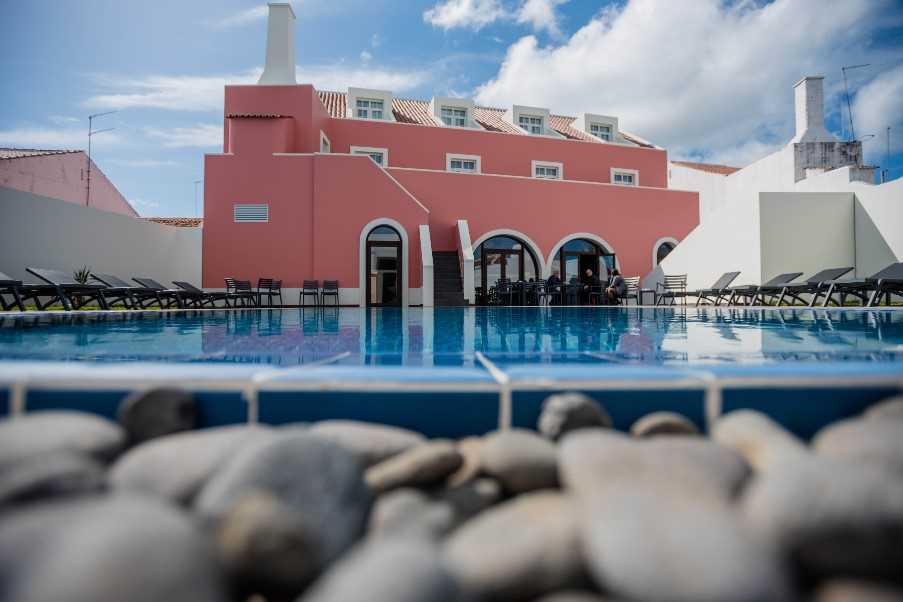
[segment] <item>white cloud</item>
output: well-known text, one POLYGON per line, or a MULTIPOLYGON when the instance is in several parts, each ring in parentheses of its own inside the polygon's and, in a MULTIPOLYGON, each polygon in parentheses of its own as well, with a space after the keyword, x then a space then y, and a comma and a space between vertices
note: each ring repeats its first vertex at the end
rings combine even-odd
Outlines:
POLYGON ((268 14, 268 8, 266 4, 262 4, 230 15, 222 18, 212 23, 214 27, 223 29, 243 26, 266 18, 268 14))
POLYGON ((880 74, 856 92, 852 106, 855 132, 858 139, 873 133, 874 137, 863 142, 866 161, 884 166, 886 149, 886 128, 891 127, 891 154, 903 151, 903 64, 880 74))
POLYGON ((60 126, 70 125, 75 123, 79 123, 81 120, 77 118, 70 116, 53 115, 48 117, 48 120, 53 123, 60 126))
MULTIPOLYGON (((83 149, 87 147, 87 133, 85 128, 55 128, 26 126, 5 130, 0 130, 0 146, 24 148, 51 149, 83 149)), ((106 133, 92 138, 94 147, 120 143, 122 139, 113 132, 106 133)))
POLYGON ((870 38, 887 14, 894 12, 892 0, 853 0, 832 4, 828 11, 819 0, 777 0, 765 6, 750 2, 726 3, 719 0, 694 0, 690 2, 662 2, 655 0, 632 0, 625 5, 604 10, 560 45, 541 46, 535 36, 525 36, 510 46, 497 75, 477 89, 478 102, 504 107, 515 103, 550 107, 557 112, 573 114, 592 112, 620 116, 622 127, 669 149, 676 156, 691 156, 704 150, 714 157, 743 158, 755 152, 755 141, 763 151, 791 138, 793 114, 792 84, 805 74, 826 74, 828 103, 834 103, 841 65, 882 60, 888 55, 873 49, 870 38))
POLYGON ((377 48, 382 45, 382 40, 381 36, 377 33, 373 33, 375 34, 372 34, 370 43, 372 48, 377 48))
POLYGON ((143 130, 148 137, 157 141, 165 147, 175 148, 180 147, 196 147, 200 148, 213 147, 221 147, 223 143, 223 130, 222 125, 214 124, 197 124, 192 126, 165 128, 148 127, 143 130))
POLYGON ((557 7, 569 1, 567 0, 526 0, 517 12, 516 21, 520 24, 529 24, 537 32, 545 30, 551 35, 555 37, 561 36, 559 17, 556 11, 557 7))
POLYGON ((367 50, 363 50, 360 54, 360 59, 364 62, 368 62, 373 58, 372 54, 368 51, 367 50))
POLYGON ((423 13, 423 18, 426 23, 444 30, 456 28, 467 28, 476 31, 495 21, 507 17, 507 12, 498 0, 445 0, 439 2, 423 13))
POLYGON ((129 199, 129 203, 134 207, 140 210, 143 209, 152 209, 160 207, 160 203, 156 201, 141 199, 137 198, 135 199, 129 199))
POLYGON ((169 167, 176 166, 180 163, 170 160, 140 159, 121 159, 111 158, 105 160, 105 163, 119 165, 127 167, 147 168, 169 167))

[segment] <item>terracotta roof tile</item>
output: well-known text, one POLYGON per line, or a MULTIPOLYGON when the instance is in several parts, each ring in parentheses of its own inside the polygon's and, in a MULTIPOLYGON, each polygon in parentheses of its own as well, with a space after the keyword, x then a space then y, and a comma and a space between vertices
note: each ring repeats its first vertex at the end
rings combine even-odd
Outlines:
POLYGON ((226 118, 259 118, 270 119, 287 118, 288 116, 283 115, 279 114, 263 113, 232 113, 226 115, 226 118))
POLYGON ((11 148, 0 148, 0 160, 5 159, 15 159, 42 156, 62 154, 84 152, 80 150, 54 149, 33 149, 11 148))
POLYGON ((170 226, 195 228, 202 227, 203 223, 203 218, 183 217, 144 217, 143 220, 170 226))
POLYGON ((723 175, 729 175, 740 170, 741 168, 723 165, 681 161, 671 161, 671 163, 677 165, 701 171, 723 175))
POLYGON ((524 131, 504 119, 505 110, 501 109, 486 107, 474 107, 474 120, 489 131, 502 132, 521 135, 528 135, 524 131))

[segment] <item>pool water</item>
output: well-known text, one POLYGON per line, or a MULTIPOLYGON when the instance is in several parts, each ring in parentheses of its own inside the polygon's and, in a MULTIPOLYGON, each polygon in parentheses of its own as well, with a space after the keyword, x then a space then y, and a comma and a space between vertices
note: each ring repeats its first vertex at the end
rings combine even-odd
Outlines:
POLYGON ((903 310, 873 310, 673 308, 533 307, 479 307, 475 308, 377 309, 340 308, 276 309, 225 311, 129 312, 0 316, 0 360, 26 360, 124 362, 128 361, 233 363, 293 366, 317 363, 404 366, 475 366, 475 352, 481 352, 499 366, 527 364, 626 364, 688 366, 715 364, 844 361, 896 362, 903 359, 903 310))

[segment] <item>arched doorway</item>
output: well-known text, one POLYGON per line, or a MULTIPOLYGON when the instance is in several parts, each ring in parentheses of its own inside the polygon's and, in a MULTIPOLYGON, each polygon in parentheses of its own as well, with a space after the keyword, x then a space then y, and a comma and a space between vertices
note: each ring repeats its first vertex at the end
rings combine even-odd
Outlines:
POLYGON ((670 253, 676 247, 677 241, 674 239, 666 238, 658 241, 653 251, 654 255, 653 260, 654 261, 653 268, 657 267, 670 253))
POLYGON ((552 273, 557 270, 563 282, 579 281, 583 279, 586 270, 590 269, 596 277, 603 281, 607 279, 609 272, 617 265, 615 254, 596 241, 585 238, 574 238, 565 242, 554 255, 550 265, 552 273))
POLYGON ((402 256, 403 248, 401 235, 394 227, 387 225, 380 225, 373 228, 367 235, 365 252, 366 270, 366 306, 401 306, 402 302, 403 281, 402 256))
POLYGON ((474 249, 474 283, 477 294, 477 304, 484 304, 487 291, 501 279, 506 279, 513 282, 534 280, 542 277, 538 261, 527 243, 512 235, 498 235, 485 240, 474 249))

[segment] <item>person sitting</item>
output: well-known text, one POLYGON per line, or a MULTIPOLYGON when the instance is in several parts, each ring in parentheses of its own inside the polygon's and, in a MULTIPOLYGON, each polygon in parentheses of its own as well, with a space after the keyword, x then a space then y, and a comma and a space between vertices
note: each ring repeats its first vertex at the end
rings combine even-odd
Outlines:
POLYGON ((562 281, 559 275, 559 272, 556 268, 546 282, 546 289, 549 296, 549 304, 557 304, 563 302, 562 281))
POLYGON ((611 273, 608 285, 605 291, 606 303, 612 305, 619 305, 622 298, 627 294, 627 287, 626 282, 616 267, 611 272, 611 273))
POLYGON ((588 304, 590 299, 590 294, 593 290, 595 288, 599 286, 599 281, 591 269, 586 269, 584 275, 582 282, 581 295, 581 304, 588 304))

